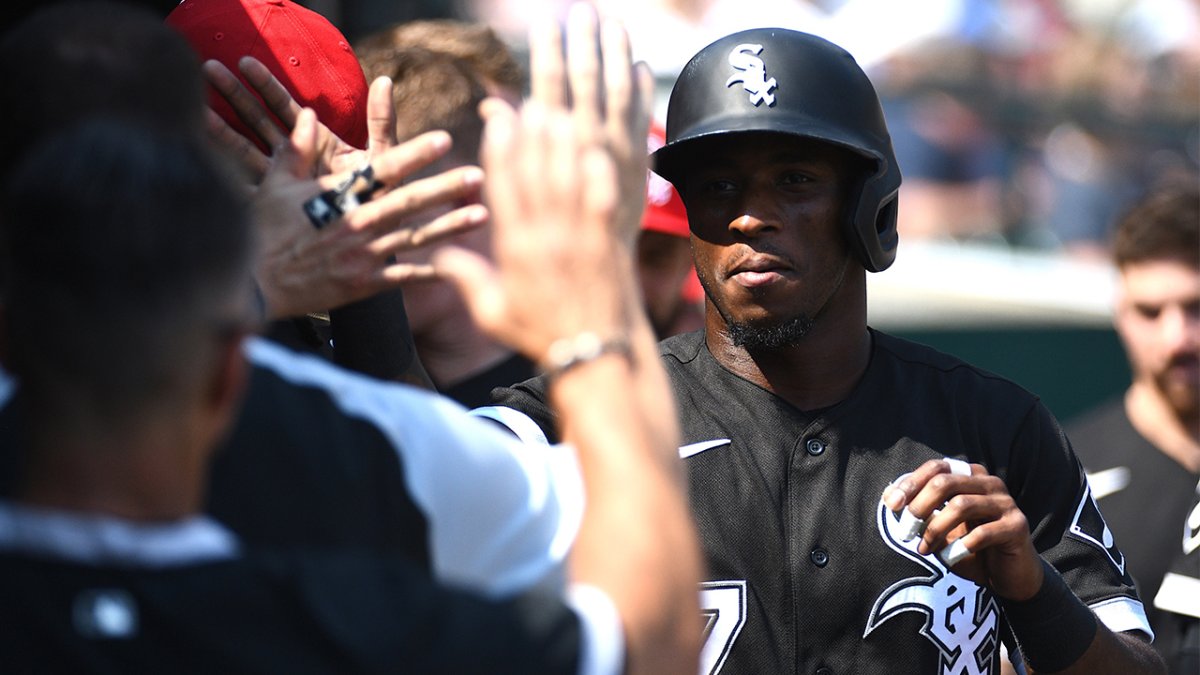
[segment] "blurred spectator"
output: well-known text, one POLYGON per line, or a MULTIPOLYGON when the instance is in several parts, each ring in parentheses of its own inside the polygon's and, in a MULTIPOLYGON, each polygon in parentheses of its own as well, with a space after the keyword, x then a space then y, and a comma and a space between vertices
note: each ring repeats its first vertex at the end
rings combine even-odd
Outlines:
MULTIPOLYGON (((1180 551, 1180 527, 1196 518, 1192 511, 1200 474, 1200 183, 1196 178, 1154 190, 1118 221, 1112 255, 1120 274, 1114 317, 1116 329, 1125 348, 1134 379, 1122 398, 1103 405, 1067 426, 1068 435, 1089 473, 1089 483, 1120 546, 1143 599, 1153 599, 1173 559, 1187 552, 1188 538, 1180 551)), ((1165 620, 1163 610, 1151 609, 1149 617, 1156 634, 1155 645, 1168 660, 1180 637, 1165 620)))
POLYGON ((1005 159, 998 135, 972 106, 947 91, 912 92, 905 99, 889 101, 885 110, 889 120, 894 148, 905 180, 899 212, 899 233, 902 238, 922 238, 989 239, 1001 232, 1001 191, 1005 159))

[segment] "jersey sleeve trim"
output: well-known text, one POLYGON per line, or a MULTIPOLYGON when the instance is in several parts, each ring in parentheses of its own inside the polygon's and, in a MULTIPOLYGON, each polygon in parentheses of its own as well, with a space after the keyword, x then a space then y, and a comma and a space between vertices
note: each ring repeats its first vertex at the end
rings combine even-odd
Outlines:
POLYGON ((486 406, 471 410, 470 414, 482 418, 492 420, 500 424, 510 431, 525 443, 549 445, 549 440, 538 424, 526 414, 506 406, 486 406))
POLYGON ((380 381, 346 371, 318 358, 296 353, 262 339, 247 340, 247 353, 251 361, 291 383, 322 391, 342 414, 369 423, 392 445, 403 467, 405 486, 428 520, 432 566, 438 580, 478 591, 492 598, 508 597, 546 582, 561 590, 566 580, 565 561, 582 519, 583 501, 582 479, 575 454, 560 447, 520 443, 490 422, 468 415, 466 409, 449 399, 410 386, 380 381))
POLYGON ((618 675, 624 671, 625 647, 622 622, 617 608, 607 593, 597 587, 588 584, 574 583, 567 588, 566 602, 580 618, 582 636, 578 671, 580 675, 618 675))
POLYGON ((1129 598, 1121 597, 1090 604, 1089 606, 1101 621, 1113 632, 1125 632, 1137 630, 1146 634, 1153 641, 1154 633, 1150 626, 1143 604, 1139 601, 1129 598))
POLYGON ((1169 571, 1164 577, 1159 590, 1153 601, 1155 606, 1169 612, 1200 618, 1200 579, 1169 571))

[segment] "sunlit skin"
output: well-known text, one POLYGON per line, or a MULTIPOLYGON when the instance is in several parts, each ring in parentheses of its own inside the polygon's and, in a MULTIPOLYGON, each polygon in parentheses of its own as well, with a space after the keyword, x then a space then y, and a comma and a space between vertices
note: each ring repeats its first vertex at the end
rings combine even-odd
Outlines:
POLYGON ((708 347, 720 362, 738 374, 773 391, 804 410, 831 405, 847 395, 867 365, 870 339, 866 327, 865 270, 848 248, 842 228, 843 198, 853 166, 850 154, 831 145, 782 134, 756 133, 719 136, 696 142, 697 169, 685 175, 680 192, 688 212, 696 270, 707 295, 706 322, 708 347), (784 347, 762 349, 737 345, 731 335, 731 324, 761 327, 783 324, 798 317, 813 321, 808 333, 784 347))
POLYGON ((1182 260, 1160 259, 1126 264, 1121 270, 1121 290, 1115 313, 1115 325, 1127 352, 1134 376, 1134 387, 1146 387, 1160 394, 1194 438, 1200 436, 1200 269, 1182 260))

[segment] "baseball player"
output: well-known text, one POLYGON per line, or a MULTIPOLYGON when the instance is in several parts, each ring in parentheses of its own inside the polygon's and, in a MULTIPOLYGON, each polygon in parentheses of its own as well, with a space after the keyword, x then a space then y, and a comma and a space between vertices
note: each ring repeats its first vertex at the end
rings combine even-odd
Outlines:
MULTIPOLYGON (((1067 424, 1068 433, 1088 474, 1089 483, 1111 527, 1126 552, 1133 577, 1144 600, 1155 599, 1173 560, 1186 552, 1190 537, 1184 536, 1182 549, 1178 529, 1193 511, 1200 474, 1200 185, 1186 180, 1176 184, 1163 184, 1144 197, 1117 222, 1112 241, 1112 259, 1119 273, 1113 320, 1133 373, 1132 383, 1122 394, 1067 424)), ((1157 650, 1167 659, 1181 635, 1159 627, 1171 619, 1162 609, 1148 608, 1157 650)), ((1193 517, 1200 527, 1200 513, 1193 517)), ((1200 613, 1200 599, 1194 609, 1200 613)))
MULTIPOLYGON (((696 268, 706 294, 706 328, 659 343, 681 417, 693 512, 706 554, 708 574, 700 589, 707 636, 700 658, 702 673, 998 673, 1004 644, 1018 669, 1098 673, 1161 672, 1142 604, 1059 425, 1036 397, 1015 385, 944 354, 876 331, 867 325, 866 273, 886 270, 897 251, 896 207, 900 176, 876 92, 851 55, 821 38, 773 27, 735 33, 706 46, 683 68, 669 100, 666 145, 653 155, 655 171, 677 186, 687 209, 696 268)), ((517 433, 553 435, 556 421, 545 407, 544 383, 535 379, 496 394, 497 407, 479 413, 508 421, 517 433)))

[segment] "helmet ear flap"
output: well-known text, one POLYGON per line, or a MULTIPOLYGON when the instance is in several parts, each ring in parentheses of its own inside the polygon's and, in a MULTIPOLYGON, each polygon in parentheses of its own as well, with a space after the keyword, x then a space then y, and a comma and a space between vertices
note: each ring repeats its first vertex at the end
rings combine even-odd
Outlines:
POLYGON ((878 251, 871 253, 867 271, 876 272, 882 271, 890 266, 894 261, 898 245, 897 219, 898 215, 898 193, 893 193, 889 198, 885 199, 878 209, 874 222, 874 239, 878 251))
POLYGON ((850 206, 850 216, 847 220, 848 235, 861 263, 868 272, 879 272, 885 270, 894 262, 898 245, 897 219, 898 215, 898 181, 889 180, 887 165, 883 165, 868 171, 856 194, 847 195, 850 206))
POLYGON ((856 180, 852 181, 845 195, 846 206, 845 235, 858 260, 868 272, 879 272, 885 270, 893 263, 898 245, 897 221, 898 209, 898 190, 887 180, 886 170, 880 171, 880 162, 868 162, 862 157, 856 157, 856 180))

